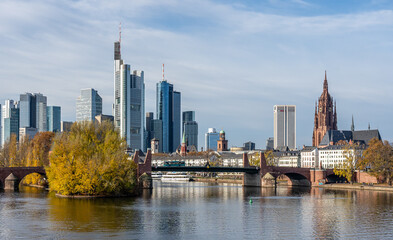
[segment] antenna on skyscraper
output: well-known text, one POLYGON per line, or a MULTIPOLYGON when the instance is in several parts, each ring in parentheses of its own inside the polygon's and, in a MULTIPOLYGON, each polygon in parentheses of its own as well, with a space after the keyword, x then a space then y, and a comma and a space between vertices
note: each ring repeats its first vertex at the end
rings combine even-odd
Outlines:
POLYGON ((164 76, 164 64, 162 64, 162 81, 165 81, 164 76))
POLYGON ((121 23, 120 21, 119 28, 119 51, 120 53, 121 43, 121 23))

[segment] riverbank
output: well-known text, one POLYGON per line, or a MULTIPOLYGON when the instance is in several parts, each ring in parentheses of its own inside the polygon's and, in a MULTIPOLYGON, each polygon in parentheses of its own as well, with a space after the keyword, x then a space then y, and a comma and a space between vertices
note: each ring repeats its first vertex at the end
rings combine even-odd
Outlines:
POLYGON ((240 179, 229 179, 213 178, 193 178, 194 181, 198 182, 202 182, 219 183, 229 183, 238 184, 242 184, 242 180, 240 179))
POLYGON ((342 189, 340 190, 347 189, 364 190, 383 191, 389 191, 393 192, 393 188, 392 186, 384 185, 364 185, 356 183, 352 184, 346 183, 335 183, 331 184, 327 184, 315 186, 312 187, 317 187, 329 189, 342 189))

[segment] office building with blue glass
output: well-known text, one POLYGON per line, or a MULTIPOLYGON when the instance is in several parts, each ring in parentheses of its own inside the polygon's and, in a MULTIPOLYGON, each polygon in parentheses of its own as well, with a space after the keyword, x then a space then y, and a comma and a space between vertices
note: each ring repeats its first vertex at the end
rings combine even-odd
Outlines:
POLYGON ((162 146, 162 151, 168 153, 175 152, 180 145, 181 114, 181 93, 179 92, 173 91, 173 85, 169 83, 165 80, 161 80, 157 85, 157 92, 156 105, 157 119, 162 120, 162 139, 160 139, 160 146, 162 146))
POLYGON ((53 132, 60 132, 61 128, 61 107, 59 106, 48 106, 47 109, 47 125, 48 129, 46 130, 53 132))

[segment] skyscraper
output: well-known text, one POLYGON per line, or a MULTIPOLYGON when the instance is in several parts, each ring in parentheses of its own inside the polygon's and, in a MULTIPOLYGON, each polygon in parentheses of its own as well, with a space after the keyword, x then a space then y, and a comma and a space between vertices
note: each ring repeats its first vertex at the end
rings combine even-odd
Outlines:
POLYGON ((147 112, 146 115, 146 119, 145 124, 146 122, 145 141, 145 150, 147 150, 147 148, 151 148, 152 131, 151 130, 151 122, 154 118, 154 113, 152 112, 147 112))
POLYGON ((181 143, 181 93, 176 91, 174 91, 173 95, 174 99, 173 104, 173 148, 172 152, 175 152, 178 147, 180 147, 181 143))
POLYGON ((145 131, 144 127, 145 123, 145 96, 144 71, 133 71, 131 74, 131 67, 127 64, 123 64, 123 60, 121 59, 120 44, 120 38, 119 41, 114 43, 114 100, 113 111, 115 128, 119 130, 121 137, 125 138, 128 146, 132 149, 145 149, 145 136, 144 138, 145 131))
POLYGON ((3 132, 2 127, 2 121, 3 123, 2 116, 2 107, 0 103, 0 146, 2 146, 2 130, 3 132))
POLYGON ((157 95, 156 104, 157 118, 162 121, 162 141, 160 138, 160 143, 162 146, 163 152, 169 153, 170 152, 175 152, 180 145, 181 114, 181 96, 180 92, 173 91, 173 85, 169 83, 164 79, 157 84, 157 95))
POLYGON ((59 106, 48 106, 47 109, 47 131, 56 132, 60 132, 61 128, 61 107, 59 106))
POLYGON ((217 149, 217 142, 219 139, 219 133, 215 131, 217 130, 214 128, 209 128, 207 133, 205 133, 205 149, 206 151, 211 150, 216 151, 217 149))
POLYGON ((198 124, 195 120, 195 112, 193 111, 187 111, 183 112, 183 122, 182 126, 185 139, 188 150, 190 150, 189 147, 194 146, 198 151, 198 124))
POLYGON ((47 97, 40 93, 26 93, 20 94, 19 109, 19 117, 20 115, 19 127, 25 127, 36 128, 40 132, 47 131, 47 97))
POLYGON ((296 105, 275 105, 274 108, 274 148, 286 146, 290 149, 296 149, 296 105))
POLYGON ((333 97, 331 97, 328 91, 327 75, 325 70, 325 77, 323 87, 323 91, 321 95, 318 100, 318 103, 315 104, 315 109, 314 124, 313 137, 312 139, 313 145, 318 147, 321 141, 325 134, 329 130, 337 130, 337 119, 336 106, 335 101, 333 104, 333 97))
POLYGON ((151 128, 150 129, 151 136, 151 140, 154 139, 158 140, 158 146, 159 144, 158 152, 163 152, 163 147, 162 143, 163 135, 163 124, 162 120, 157 119, 153 119, 150 124, 151 128))
POLYGON ((99 95, 97 91, 92 88, 88 88, 86 89, 82 89, 81 91, 81 95, 77 98, 76 109, 76 121, 94 121, 96 115, 102 114, 102 99, 99 95))
POLYGON ((4 105, 2 107, 2 115, 1 122, 2 130, 1 141, 3 145, 8 141, 12 134, 15 134, 18 140, 19 134, 19 109, 17 104, 16 103, 15 105, 13 100, 6 100, 4 105))

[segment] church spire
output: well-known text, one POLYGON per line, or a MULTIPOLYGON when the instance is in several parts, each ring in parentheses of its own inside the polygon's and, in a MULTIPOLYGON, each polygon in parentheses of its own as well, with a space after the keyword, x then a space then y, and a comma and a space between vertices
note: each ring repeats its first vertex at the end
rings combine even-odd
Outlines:
POLYGON ((327 74, 326 70, 325 69, 325 76, 323 88, 325 91, 325 89, 328 90, 327 74))

